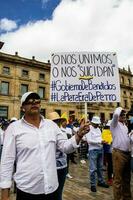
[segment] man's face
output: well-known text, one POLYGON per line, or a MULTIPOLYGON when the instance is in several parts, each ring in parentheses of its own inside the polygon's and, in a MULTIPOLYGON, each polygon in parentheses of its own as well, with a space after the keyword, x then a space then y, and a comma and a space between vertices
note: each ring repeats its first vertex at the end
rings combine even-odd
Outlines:
POLYGON ((34 99, 32 98, 30 99, 23 104, 22 109, 24 109, 25 114, 28 115, 38 115, 40 112, 40 106, 41 100, 39 99, 34 99))
POLYGON ((126 121, 126 113, 122 113, 119 117, 119 121, 123 123, 126 121))
POLYGON ((63 120, 61 123, 62 127, 64 127, 64 129, 67 125, 67 120, 63 120))
POLYGON ((60 119, 55 119, 57 120, 53 120, 60 128, 61 120, 60 119))
POLYGON ((96 124, 92 123, 92 125, 94 128, 98 128, 99 126, 99 124, 96 124))

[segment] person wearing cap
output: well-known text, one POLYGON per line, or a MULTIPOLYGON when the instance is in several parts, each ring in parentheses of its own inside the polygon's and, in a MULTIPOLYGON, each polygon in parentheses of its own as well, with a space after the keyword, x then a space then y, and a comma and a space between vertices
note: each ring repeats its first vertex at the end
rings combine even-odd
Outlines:
POLYGON ((106 188, 110 187, 105 183, 103 176, 103 149, 101 131, 99 127, 99 126, 101 123, 100 119, 98 116, 94 116, 91 121, 90 131, 82 138, 86 140, 88 144, 89 160, 89 164, 90 180, 91 190, 92 192, 96 192, 97 191, 96 184, 97 186, 96 176, 96 172, 97 174, 98 182, 98 186, 104 187, 106 188))
MULTIPOLYGON (((56 153, 56 162, 57 172, 59 185, 56 191, 56 199, 58 200, 62 200, 62 195, 65 182, 66 178, 67 170, 67 155, 59 150, 57 148, 56 153)), ((58 125, 60 129, 61 123, 64 119, 60 117, 58 113, 56 112, 52 112, 48 114, 48 119, 50 119, 58 125)), ((67 136, 65 132, 62 132, 65 139, 67 139, 67 136)))
POLYGON ((120 199, 127 200, 131 200, 131 195, 130 182, 131 178, 130 163, 131 156, 130 147, 130 139, 128 133, 128 129, 126 125, 126 111, 121 107, 119 107, 115 109, 113 116, 113 118, 110 125, 110 129, 112 133, 113 139, 112 145, 113 149, 112 153, 113 161, 113 186, 114 200, 122 200, 120 199))
POLYGON ((111 185, 112 185, 113 181, 113 170, 112 155, 112 134, 110 130, 110 128, 111 120, 108 120, 108 121, 105 125, 102 131, 102 138, 104 142, 105 140, 105 143, 103 143, 104 157, 104 164, 107 168, 108 184, 111 185))
POLYGON ((21 119, 14 122, 9 125, 6 131, 1 159, 0 174, 1 199, 2 200, 10 200, 10 188, 12 184, 12 179, 14 179, 16 183, 17 189, 16 196, 16 200, 56 200, 55 192, 58 187, 57 171, 56 166, 56 149, 58 149, 65 153, 69 153, 75 149, 73 148, 77 148, 80 141, 84 134, 88 132, 89 128, 88 124, 80 128, 79 132, 74 136, 68 140, 64 138, 63 134, 57 125, 52 121, 48 119, 44 119, 40 114, 40 110, 41 102, 40 97, 37 93, 33 92, 27 92, 22 96, 21 101, 21 107, 25 115, 21 119), (13 174, 14 163, 16 160, 16 172, 13 174))

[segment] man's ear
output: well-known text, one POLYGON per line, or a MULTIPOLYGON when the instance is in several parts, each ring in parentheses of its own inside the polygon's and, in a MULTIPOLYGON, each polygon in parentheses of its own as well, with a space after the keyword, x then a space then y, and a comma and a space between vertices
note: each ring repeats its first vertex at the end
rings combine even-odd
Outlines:
POLYGON ((22 105, 21 107, 21 111, 25 112, 25 109, 22 105))

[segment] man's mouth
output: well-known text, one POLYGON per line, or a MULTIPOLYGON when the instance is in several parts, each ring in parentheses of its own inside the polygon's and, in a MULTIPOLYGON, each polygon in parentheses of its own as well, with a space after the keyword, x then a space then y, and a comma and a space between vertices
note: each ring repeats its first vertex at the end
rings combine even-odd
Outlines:
POLYGON ((34 106, 30 109, 33 109, 38 110, 39 108, 34 106))

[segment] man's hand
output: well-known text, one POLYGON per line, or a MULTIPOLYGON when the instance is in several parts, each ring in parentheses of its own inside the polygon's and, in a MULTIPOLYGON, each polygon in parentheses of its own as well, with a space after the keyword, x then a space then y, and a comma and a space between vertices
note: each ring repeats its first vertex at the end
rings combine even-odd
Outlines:
POLYGON ((89 123, 85 123, 85 124, 80 126, 78 133, 79 136, 82 137, 90 131, 90 128, 89 123))
POLYGON ((101 144, 108 144, 108 142, 104 140, 102 140, 101 144))
POLYGON ((10 192, 10 189, 8 188, 4 189, 2 189, 1 192, 1 200, 10 200, 9 196, 10 192))
POLYGON ((88 133, 90 130, 90 128, 89 123, 85 123, 85 124, 80 126, 79 130, 75 135, 75 136, 77 143, 78 144, 84 135, 88 133))
POLYGON ((131 130, 131 133, 130 131, 129 136, 132 136, 133 134, 133 130, 131 130))

